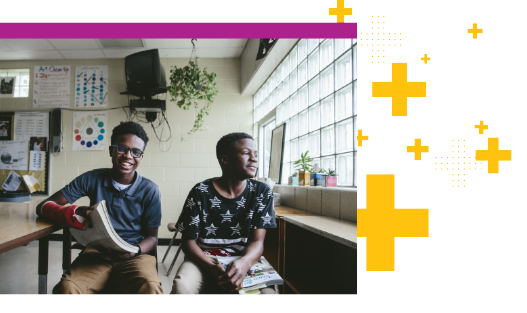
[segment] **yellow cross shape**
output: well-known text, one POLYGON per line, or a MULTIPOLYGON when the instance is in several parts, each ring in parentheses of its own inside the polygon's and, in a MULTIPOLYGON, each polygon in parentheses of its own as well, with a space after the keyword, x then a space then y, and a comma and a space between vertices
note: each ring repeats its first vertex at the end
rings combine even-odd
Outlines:
POLYGON ((477 33, 483 33, 483 29, 477 29, 477 23, 473 23, 473 29, 468 29, 468 33, 472 33, 473 35, 473 39, 477 39, 477 33))
POLYGON ((429 146, 421 146, 421 139, 415 139, 415 146, 407 146, 407 152, 414 152, 415 154, 415 160, 421 160, 421 153, 424 152, 429 152, 429 146))
POLYGON ((358 146, 362 146, 362 141, 364 140, 368 140, 368 136, 362 136, 362 130, 358 130, 358 134, 357 138, 358 142, 358 146))
POLYGON ((426 82, 407 82, 407 63, 392 63, 392 82, 372 82, 372 97, 392 97, 392 116, 407 116, 407 97, 426 97, 426 82))
POLYGON ((483 134, 484 129, 488 129, 488 125, 484 125, 482 120, 481 122, 480 120, 480 124, 478 125, 474 125, 476 126, 474 127, 479 129, 479 134, 483 134))
POLYGON ((427 64, 427 60, 430 60, 430 58, 427 58, 427 54, 425 54, 423 58, 420 59, 423 60, 424 60, 424 64, 427 64))
POLYGON ((488 161, 488 173, 499 173, 499 161, 511 161, 511 150, 499 150, 499 138, 488 138, 488 150, 476 150, 476 161, 488 161))
POLYGON ((357 209, 357 216, 358 224, 357 233, 357 237, 367 237, 366 256, 366 263, 367 271, 394 271, 394 263, 395 237, 428 237, 429 230, 428 209, 395 209, 394 202, 394 175, 367 175, 366 188, 366 209, 357 209))
POLYGON ((337 22, 340 23, 344 23, 344 19, 345 15, 352 15, 352 8, 344 8, 344 0, 337 0, 337 8, 329 8, 329 15, 337 15, 337 22))

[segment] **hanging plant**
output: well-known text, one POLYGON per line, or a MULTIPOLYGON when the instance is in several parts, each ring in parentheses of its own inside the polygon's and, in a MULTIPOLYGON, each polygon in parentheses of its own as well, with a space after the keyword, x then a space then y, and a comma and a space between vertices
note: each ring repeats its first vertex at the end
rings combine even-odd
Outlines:
POLYGON ((187 110, 193 107, 198 111, 193 127, 187 134, 191 135, 195 132, 203 129, 204 120, 204 116, 209 114, 210 110, 210 106, 218 92, 216 85, 216 73, 209 73, 206 68, 200 70, 197 61, 200 59, 196 57, 195 61, 189 61, 189 64, 184 67, 179 68, 175 65, 170 71, 170 86, 167 86, 171 96, 171 101, 174 101, 178 107, 187 110), (203 107, 199 108, 199 100, 205 100, 203 107))

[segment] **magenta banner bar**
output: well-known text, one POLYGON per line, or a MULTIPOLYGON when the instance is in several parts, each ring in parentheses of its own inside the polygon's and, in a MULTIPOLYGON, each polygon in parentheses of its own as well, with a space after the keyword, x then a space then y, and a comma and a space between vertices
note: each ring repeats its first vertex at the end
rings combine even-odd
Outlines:
POLYGON ((48 39, 57 38, 336 38, 356 38, 357 32, 357 23, 352 23, 0 23, 0 27, 4 30, 0 36, 0 38, 44 38, 48 39))

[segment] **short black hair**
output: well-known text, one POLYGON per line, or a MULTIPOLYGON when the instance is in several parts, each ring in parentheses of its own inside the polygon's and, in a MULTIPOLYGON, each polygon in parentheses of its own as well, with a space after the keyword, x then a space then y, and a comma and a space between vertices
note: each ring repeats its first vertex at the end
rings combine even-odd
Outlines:
POLYGON ((236 133, 231 133, 224 136, 218 141, 216 147, 216 151, 217 159, 220 160, 221 156, 224 155, 229 154, 230 150, 234 148, 236 141, 244 139, 249 139, 254 140, 253 137, 248 134, 240 132, 234 132, 236 133))
POLYGON ((145 150, 147 143, 149 139, 144 129, 140 124, 130 121, 126 122, 122 122, 112 130, 111 143, 113 146, 117 141, 118 137, 122 135, 131 134, 135 135, 144 141, 144 146, 143 150, 145 150))

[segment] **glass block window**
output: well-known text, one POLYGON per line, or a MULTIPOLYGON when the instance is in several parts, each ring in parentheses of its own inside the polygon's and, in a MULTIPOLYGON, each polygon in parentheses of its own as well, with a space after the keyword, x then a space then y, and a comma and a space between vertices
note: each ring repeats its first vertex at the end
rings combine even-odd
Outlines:
POLYGON ((356 141, 357 117, 357 58, 356 41, 351 39, 301 39, 284 59, 254 96, 255 129, 262 118, 276 108, 274 121, 259 130, 264 139, 263 146, 264 155, 263 172, 267 173, 268 167, 265 162, 268 151, 266 134, 274 127, 286 123, 282 179, 284 185, 287 181, 287 177, 296 171, 293 162, 299 159, 301 154, 309 150, 309 156, 314 157, 314 163, 327 170, 331 169, 337 172, 339 186, 356 186, 357 145, 356 141))
POLYGON ((30 73, 29 69, 0 69, 0 77, 12 76, 16 77, 15 82, 15 92, 14 97, 28 97, 29 91, 30 77, 30 73))

